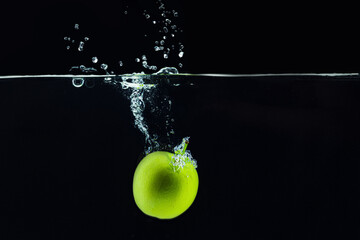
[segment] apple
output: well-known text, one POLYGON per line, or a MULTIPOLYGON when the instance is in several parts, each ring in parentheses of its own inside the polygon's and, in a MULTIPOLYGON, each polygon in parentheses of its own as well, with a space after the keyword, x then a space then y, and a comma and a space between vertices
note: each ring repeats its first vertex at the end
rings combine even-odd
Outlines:
POLYGON ((188 144, 188 138, 184 138, 183 142, 180 147, 175 147, 175 153, 160 151, 153 152, 144 157, 138 165, 135 171, 133 181, 133 193, 136 204, 142 212, 150 216, 162 219, 171 219, 180 215, 188 209, 196 198, 199 181, 196 169, 196 162, 192 158, 190 152, 185 150, 188 144))

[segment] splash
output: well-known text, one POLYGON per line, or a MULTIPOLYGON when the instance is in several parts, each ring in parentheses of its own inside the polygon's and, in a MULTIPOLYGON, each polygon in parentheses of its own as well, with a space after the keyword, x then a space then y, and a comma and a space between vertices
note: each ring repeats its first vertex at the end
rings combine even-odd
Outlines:
MULTIPOLYGON (((162 126, 161 131, 166 131, 165 136, 169 137, 167 142, 176 133, 172 127, 174 120, 170 115, 170 111, 172 103, 168 96, 162 96, 162 99, 158 101, 159 106, 154 106, 154 98, 159 97, 153 95, 157 88, 157 84, 146 84, 144 81, 145 72, 121 75, 119 80, 109 66, 123 67, 125 65, 138 64, 147 71, 152 71, 152 75, 162 75, 179 74, 179 71, 174 67, 166 67, 162 68, 158 71, 159 67, 153 63, 151 57, 156 56, 162 58, 166 61, 173 59, 182 60, 184 53, 184 46, 180 41, 176 41, 183 31, 176 23, 179 13, 175 10, 171 10, 160 0, 155 1, 158 7, 158 11, 148 13, 146 9, 142 12, 146 22, 150 23, 150 28, 153 28, 152 35, 145 33, 145 37, 154 43, 152 50, 154 54, 150 57, 145 54, 141 54, 134 59, 130 59, 130 64, 124 60, 119 60, 114 64, 104 63, 104 61, 93 55, 90 60, 91 68, 84 65, 70 67, 70 71, 79 71, 86 74, 91 73, 105 72, 104 83, 117 86, 123 90, 124 94, 130 100, 130 109, 134 118, 134 126, 145 136, 145 153, 147 154, 153 151, 160 150, 161 146, 159 137, 156 133, 151 134, 148 127, 153 125, 146 122, 144 114, 146 107, 150 107, 148 110, 154 115, 161 113, 164 118, 165 127, 162 126)), ((79 24, 75 24, 74 28, 77 34, 81 38, 64 37, 67 50, 74 49, 78 54, 82 54, 86 49, 86 42, 90 40, 80 29, 79 24)), ((84 85, 87 87, 93 87, 95 82, 88 82, 83 79, 78 78, 74 78, 72 84, 78 88, 84 85)), ((127 8, 123 13, 126 15, 134 14, 127 8)), ((182 63, 178 62, 177 67, 183 67, 182 63)), ((170 143, 165 147, 170 148, 170 143)))
MULTIPOLYGON (((134 124, 137 129, 144 135, 145 139, 145 153, 147 154, 153 151, 159 150, 161 146, 158 140, 159 136, 156 134, 150 134, 148 125, 145 120, 144 115, 144 111, 146 107, 146 101, 152 103, 154 95, 150 94, 150 90, 155 90, 157 86, 156 84, 146 84, 144 81, 144 73, 139 74, 129 74, 120 76, 122 81, 118 82, 123 90, 131 91, 129 97, 130 103, 130 109, 133 115, 134 119, 134 124), (144 95, 147 93, 148 96, 145 99, 144 95)), ((161 69, 156 73, 152 75, 173 74, 178 74, 178 69, 171 67, 166 67, 161 69)), ((170 112, 172 101, 166 97, 165 97, 162 105, 162 109, 166 109, 170 112)), ((170 114, 166 114, 166 127, 168 128, 175 119, 170 119, 170 114)), ((175 134, 174 129, 170 128, 167 132, 167 136, 170 136, 170 134, 175 134)))

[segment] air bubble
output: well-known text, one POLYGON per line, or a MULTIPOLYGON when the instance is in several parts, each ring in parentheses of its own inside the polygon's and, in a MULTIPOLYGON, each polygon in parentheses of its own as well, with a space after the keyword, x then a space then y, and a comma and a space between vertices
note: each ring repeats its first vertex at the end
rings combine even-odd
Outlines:
POLYGON ((84 83, 84 79, 82 78, 73 78, 72 81, 73 86, 78 88, 83 86, 84 83))

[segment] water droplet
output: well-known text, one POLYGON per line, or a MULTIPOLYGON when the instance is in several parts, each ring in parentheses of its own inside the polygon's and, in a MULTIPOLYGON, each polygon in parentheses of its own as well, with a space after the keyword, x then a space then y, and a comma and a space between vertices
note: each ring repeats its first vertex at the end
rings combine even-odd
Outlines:
POLYGON ((142 60, 147 60, 146 55, 142 55, 142 60))
POLYGON ((165 9, 164 4, 162 2, 160 6, 159 5, 159 10, 161 10, 165 9))
POLYGON ((72 81, 73 86, 78 88, 83 86, 84 83, 84 79, 82 78, 73 78, 72 81))
POLYGON ((124 14, 126 15, 128 13, 125 9, 124 14))
POLYGON ((182 58, 184 54, 184 52, 180 51, 178 55, 180 59, 181 58, 182 58))
POLYGON ((155 46, 154 49, 156 51, 160 51, 160 48, 157 46, 155 46))
POLYGON ((163 36, 163 39, 166 40, 166 36, 163 36))
POLYGON ((184 64, 180 63, 177 65, 181 68, 184 66, 182 65, 184 64))
POLYGON ((174 10, 173 11, 173 15, 174 17, 178 17, 178 13, 174 10))
POLYGON ((170 25, 171 21, 170 19, 166 19, 165 21, 168 25, 169 23, 170 25))
POLYGON ((138 58, 135 59, 136 62, 140 62, 140 59, 138 58))
POLYGON ((163 59, 168 59, 168 54, 166 53, 164 53, 163 57, 165 58, 163 59))
POLYGON ((168 31, 167 27, 163 27, 163 29, 164 33, 168 33, 168 31))
POLYGON ((148 68, 151 70, 157 70, 157 66, 153 66, 155 65, 151 66, 148 68))
POLYGON ((148 15, 147 13, 145 16, 146 19, 149 19, 150 17, 149 13, 148 15))
POLYGON ((102 68, 100 69, 106 70, 108 67, 108 65, 103 63, 103 65, 102 63, 100 67, 102 68))
POLYGON ((65 42, 67 39, 68 41, 68 37, 64 37, 65 42))
POLYGON ((153 24, 156 24, 156 21, 154 19, 153 24))
POLYGON ((161 40, 160 43, 160 45, 164 45, 165 41, 163 40, 161 40))
POLYGON ((98 62, 98 58, 96 57, 92 57, 92 61, 93 63, 97 63, 98 62))
POLYGON ((171 37, 174 37, 176 35, 172 34, 171 33, 171 37))
POLYGON ((66 49, 69 50, 70 48, 70 46, 67 46, 66 49))
POLYGON ((87 37, 85 37, 84 40, 87 41, 90 39, 87 37))
POLYGON ((79 30, 79 24, 75 24, 74 27, 76 30, 79 30))
POLYGON ((78 51, 83 51, 84 43, 85 42, 80 41, 78 49, 78 51))
POLYGON ((122 67, 123 66, 123 62, 121 61, 119 61, 119 66, 122 67))

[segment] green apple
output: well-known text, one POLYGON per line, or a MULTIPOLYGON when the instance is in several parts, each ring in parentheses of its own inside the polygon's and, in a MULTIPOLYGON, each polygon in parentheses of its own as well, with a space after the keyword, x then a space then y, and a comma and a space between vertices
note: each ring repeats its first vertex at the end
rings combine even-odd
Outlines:
POLYGON ((192 158, 190 153, 185 150, 188 143, 187 139, 184 139, 182 145, 175 153, 176 154, 163 151, 159 151, 148 154, 138 165, 135 171, 133 181, 133 193, 135 201, 140 210, 147 215, 161 219, 171 219, 177 217, 188 209, 194 201, 197 193, 199 181, 196 169, 196 162, 192 158))

